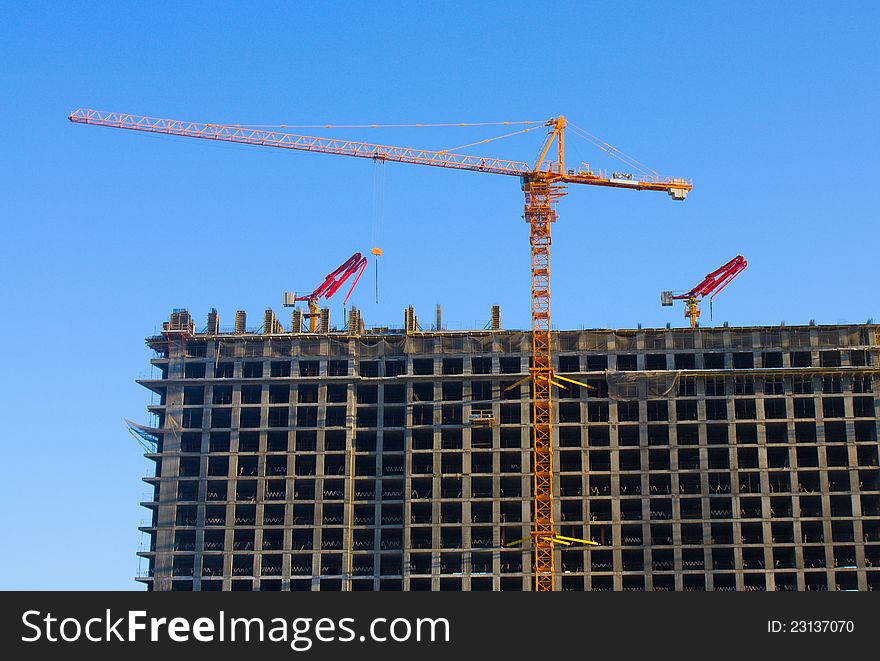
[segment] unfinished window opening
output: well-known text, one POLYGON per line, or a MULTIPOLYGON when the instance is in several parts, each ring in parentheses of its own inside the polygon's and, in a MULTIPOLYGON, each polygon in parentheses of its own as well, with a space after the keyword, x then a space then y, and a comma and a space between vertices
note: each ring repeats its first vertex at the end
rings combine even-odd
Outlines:
POLYGON ((872 470, 858 470, 859 490, 863 492, 880 491, 880 471, 872 470))
MULTIPOLYGON (((610 430, 608 426, 590 426, 587 431, 588 441, 588 445, 592 447, 606 447, 610 446, 610 430)), ((569 428, 573 431, 566 433, 571 435, 571 443, 576 441, 579 446, 581 442, 581 431, 577 428, 569 428), (575 439, 575 431, 577 433, 575 439)))
POLYGON ((206 364, 203 362, 193 363, 187 362, 184 366, 184 378, 191 379, 200 379, 205 378, 206 372, 206 364))
POLYGON ((812 367, 812 354, 808 351, 792 351, 790 354, 790 362, 792 367, 812 367))
POLYGON ((287 427, 289 423, 289 411, 287 407, 281 407, 277 406, 268 408, 267 424, 269 428, 287 427))
POLYGON ((444 452, 441 456, 441 472, 444 474, 458 474, 462 473, 462 455, 457 452, 444 452))
POLYGON ((217 363, 215 368, 214 373, 215 378, 234 378, 234 363, 230 362, 221 362, 217 363))
POLYGON ((290 397, 290 386, 285 384, 286 385, 273 385, 269 387, 269 404, 285 403, 289 403, 290 397))
POLYGON ((415 402, 430 402, 434 400, 434 386, 432 382, 416 382, 412 384, 413 400, 415 402))
POLYGON ((434 410, 432 405, 414 405, 412 408, 412 425, 432 425, 434 416, 433 414, 434 410))
MULTIPOLYGON (((652 552, 652 569, 655 571, 670 571, 674 570, 674 556, 672 550, 662 549, 657 549, 652 552)), ((654 586, 654 590, 663 590, 670 591, 674 589, 674 576, 670 575, 653 576, 654 586)))
MULTIPOLYGON (((199 408, 200 409, 184 409, 182 415, 182 427, 189 429, 198 429, 203 427, 203 409, 199 408)), ((160 416, 160 420, 157 426, 164 426, 160 416)))
MULTIPOLYGON (((240 432, 239 437, 238 451, 241 453, 255 453, 259 451, 260 441, 260 436, 259 432, 240 432)), ((248 461, 255 461, 251 457, 248 461)))
POLYGON ((493 445, 493 436, 491 428, 479 427, 471 429, 471 448, 476 449, 490 449, 493 445))
POLYGON ((702 519, 702 501, 698 498, 682 498, 680 501, 680 510, 682 519, 702 519))
MULTIPOLYGON (((678 400, 676 403, 676 416, 678 420, 698 420, 698 408, 697 401, 693 400, 678 400)), ((618 404, 618 410, 620 410, 620 404, 618 404)))
POLYGON ((724 369, 724 353, 718 352, 703 353, 703 363, 705 369, 724 369))
POLYGON ((694 377, 680 377, 678 385, 678 396, 682 397, 695 396, 696 394, 696 383, 697 379, 694 377))
MULTIPOLYGON (((346 474, 345 467, 345 455, 341 454, 325 454, 323 461, 323 474, 326 476, 337 476, 346 474)), ((393 468, 389 465, 387 470, 397 470, 396 466, 400 465, 395 462, 395 468, 393 468)))
POLYGON ((471 455, 471 473, 481 474, 493 472, 493 456, 491 452, 480 452, 471 455))
POLYGON ((286 494, 286 482, 282 479, 275 479, 273 480, 266 480, 265 500, 285 500, 286 494))
POLYGON ((406 424, 406 408, 403 406, 385 406, 383 412, 383 427, 404 427, 406 424))
POLYGON ((838 350, 830 350, 828 351, 823 351, 819 352, 819 361, 821 367, 837 367, 841 366, 841 352, 838 350))
POLYGON ((840 418, 844 417, 844 399, 841 397, 822 397, 823 416, 826 418, 840 418))
POLYGON ((815 400, 812 398, 794 398, 793 402, 794 418, 815 418, 815 400))
POLYGON ((471 372, 474 374, 492 374, 492 356, 487 356, 485 357, 473 357, 471 360, 471 372))
POLYGON ((722 377, 707 377, 705 380, 705 392, 706 396, 723 396, 726 394, 725 379, 722 377))
POLYGON ((244 362, 242 366, 242 378, 262 378, 263 374, 263 362, 244 362))
MULTIPOLYGON (((822 509, 821 498, 817 496, 801 496, 799 499, 800 514, 801 518, 816 517, 822 517, 822 509)), ((803 490, 803 483, 800 483, 801 490, 803 490)), ((805 529, 802 523, 802 530, 806 530, 805 529)))
POLYGON ((443 381, 441 388, 443 401, 461 401, 462 399, 463 383, 460 381, 443 381))
MULTIPOLYGON (((297 402, 300 403, 313 404, 318 402, 318 384, 300 384, 297 389, 297 402)), ((285 389, 285 386, 270 386, 270 394, 273 388, 285 389)), ((284 391, 282 390, 278 390, 283 396, 284 391)), ((289 392, 289 386, 286 386, 288 394, 289 392)))
POLYGON ((781 447, 767 448, 768 465, 772 468, 788 468, 790 465, 789 452, 787 448, 781 447))
POLYGON ((459 358, 444 358, 442 361, 442 373, 445 375, 454 375, 463 373, 463 359, 459 358))
POLYGON ((384 365, 385 369, 385 377, 397 377, 406 374, 406 360, 386 360, 384 365))
POLYGON ((649 471, 668 471, 670 468, 670 461, 669 452, 665 450, 652 450, 649 451, 649 471))
POLYGON ((225 501, 227 494, 227 482, 224 480, 208 480, 206 487, 206 499, 209 501, 225 501))
POLYGON ((441 431, 441 448, 445 450, 448 449, 462 449, 463 445, 462 429, 445 429, 441 431))
POLYGON ((412 503, 410 511, 411 513, 410 518, 410 522, 414 524, 430 524, 432 521, 432 508, 431 503, 412 503))
POLYGON ((653 520, 667 520, 672 519, 672 502, 670 499, 662 498, 654 498, 652 497, 649 502, 649 517, 653 520))
POLYGON ((564 402, 558 404, 559 414, 559 423, 575 423, 580 422, 580 403, 568 403, 564 402))
POLYGON ((763 403, 764 405, 764 417, 767 419, 784 419, 787 417, 786 404, 786 400, 783 398, 776 398, 774 399, 765 399, 763 403))
POLYGON ((314 377, 319 376, 320 370, 320 361, 304 361, 300 360, 298 364, 299 371, 299 375, 303 377, 314 377))
POLYGON ((283 476, 287 474, 287 456, 269 456, 266 460, 266 476, 283 476))
MULTIPOLYGON (((790 522, 773 522, 771 525, 771 543, 776 544, 786 544, 793 543, 794 539, 793 532, 793 524, 790 522)), ((772 503, 773 498, 771 501, 771 509, 773 508, 772 503)), ((791 499, 783 499, 787 501, 791 499)))
POLYGON ((853 397, 853 403, 854 417, 860 418, 863 417, 870 418, 875 416, 875 405, 873 397, 867 396, 869 397, 853 397))
POLYGON ((413 373, 415 375, 430 375, 434 373, 434 359, 412 359, 413 373))
POLYGON ((757 448, 737 448, 737 464, 739 468, 758 468, 758 453, 757 448))
POLYGON ((441 408, 441 424, 446 425, 462 425, 462 417, 463 409, 462 405, 443 405, 441 408))
MULTIPOLYGON (((763 391, 765 395, 780 395, 784 394, 784 381, 783 377, 765 377, 763 381, 763 391)), ((783 405, 783 415, 784 413, 784 403, 783 405)), ((781 399, 776 401, 782 401, 781 399)))
POLYGON ((500 429, 500 443, 502 448, 522 448, 522 430, 515 428, 500 429))
MULTIPOLYGON (((223 505, 206 506, 205 523, 206 526, 224 526, 226 522, 226 506, 223 505)), ((221 541, 222 539, 222 531, 218 531, 221 541)), ((208 537, 206 532, 206 545, 208 542, 208 537)), ((222 547, 222 541, 221 542, 221 549, 222 547)))
POLYGON ((183 432, 181 439, 181 452, 188 453, 197 453, 201 451, 201 444, 202 434, 199 432, 183 432))
POLYGON ((708 420, 724 420, 728 419, 728 404, 727 400, 721 399, 707 399, 705 403, 706 407, 706 416, 708 420))
POLYGON ((234 521, 237 526, 256 526, 256 509, 254 505, 236 504, 235 509, 235 516, 234 521))
POLYGON ((491 523, 493 519, 492 508, 492 503, 480 501, 471 503, 471 523, 491 523))
MULTIPOLYGON (((744 522, 740 525, 741 531, 741 540, 743 544, 763 544, 763 524, 757 523, 744 522)), ((763 549, 756 549, 759 551, 763 554, 763 549)))
MULTIPOLYGON (((861 443, 872 443, 877 441, 877 427, 874 421, 857 421, 854 423, 855 441, 861 443)), ((863 464, 860 458, 859 465, 868 465, 870 464, 863 464)), ((869 465, 877 465, 876 461, 869 465)), ((861 447, 859 451, 861 454, 861 447)))
POLYGON ((347 402, 348 394, 348 387, 344 384, 328 384, 326 387, 326 401, 329 403, 343 403, 347 402))
POLYGON ((700 464, 699 450, 697 449, 686 448, 678 450, 678 464, 679 470, 699 470, 700 464))
POLYGON ((522 503, 519 501, 502 501, 500 504, 500 519, 502 523, 513 523, 522 521, 522 503))
POLYGON ((208 474, 211 476, 225 476, 228 474, 229 460, 227 456, 214 456, 208 458, 208 474))
POLYGON ((762 353, 762 366, 765 368, 779 368, 783 367, 783 355, 781 351, 766 351, 762 353))
POLYGON ((434 435, 431 430, 423 429, 412 429, 411 433, 412 450, 429 450, 433 449, 434 439, 434 435))
POLYGON ((558 364, 559 366, 558 371, 562 373, 572 373, 580 371, 580 360, 578 355, 560 355, 558 358, 558 364))
POLYGON ((696 356, 692 353, 676 353, 674 356, 674 368, 677 370, 689 370, 696 369, 696 356))
POLYGON ((638 446, 640 443, 640 438, 639 427, 636 425, 622 425, 618 427, 618 446, 638 446))
POLYGON ((522 398, 522 390, 521 386, 514 386, 515 382, 511 381, 500 381, 500 390, 501 398, 507 400, 512 400, 514 399, 518 400, 522 398))
POLYGON ((270 361, 270 376, 274 378, 290 377, 291 373, 291 361, 270 361))
POLYGON ((493 399, 493 390, 491 381, 473 381, 471 384, 471 397, 472 401, 487 401, 493 399))
POLYGON ((694 425, 682 424, 677 426, 676 430, 677 442, 678 445, 699 445, 699 425, 694 425))
POLYGON ((647 403, 647 417, 648 421, 667 421, 669 416, 668 411, 668 400, 649 400, 647 403))
POLYGON ((601 401, 597 402, 590 401, 587 405, 587 417, 589 422, 609 422, 609 403, 601 401))
POLYGON ((500 372, 503 374, 519 374, 522 370, 521 358, 517 356, 515 357, 500 357, 499 362, 500 372))
POLYGON ((627 421, 637 422, 639 419, 639 401, 617 401, 617 412, 618 420, 622 422, 627 421))
POLYGON ((360 377, 374 378, 380 376, 380 361, 360 361, 358 367, 360 377))
POLYGON ((617 368, 620 371, 635 371, 638 369, 637 364, 637 354, 619 354, 616 356, 617 368))
MULTIPOLYGON (((441 528, 441 548, 462 548, 462 532, 460 526, 445 526, 441 528)), ((458 561, 460 564, 460 554, 443 554, 445 556, 459 559, 458 561)), ((460 571, 460 565, 459 563, 457 571, 460 571)))

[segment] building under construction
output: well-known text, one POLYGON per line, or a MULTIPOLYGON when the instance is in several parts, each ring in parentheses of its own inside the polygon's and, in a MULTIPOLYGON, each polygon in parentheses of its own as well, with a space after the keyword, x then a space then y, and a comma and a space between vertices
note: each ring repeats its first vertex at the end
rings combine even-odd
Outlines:
MULTIPOLYGON (((146 340, 154 352, 154 377, 140 382, 154 393, 152 424, 133 427, 147 444, 156 475, 144 478, 151 486, 140 580, 154 590, 531 590, 534 581, 530 543, 532 508, 531 386, 526 382, 532 348, 531 332, 503 330, 497 308, 486 330, 446 331, 439 320, 424 332, 409 308, 402 329, 366 329, 354 310, 344 331, 330 329, 329 315, 321 312, 316 333, 287 332, 270 309, 253 330, 239 311, 234 328, 222 332, 216 311, 199 332, 187 311, 175 311, 161 334, 146 340)), ((553 425, 553 515, 560 537, 592 542, 556 545, 554 587, 558 590, 880 590, 880 472, 878 450, 880 325, 861 325, 563 331, 551 333, 555 373, 583 382, 556 390, 553 425)))

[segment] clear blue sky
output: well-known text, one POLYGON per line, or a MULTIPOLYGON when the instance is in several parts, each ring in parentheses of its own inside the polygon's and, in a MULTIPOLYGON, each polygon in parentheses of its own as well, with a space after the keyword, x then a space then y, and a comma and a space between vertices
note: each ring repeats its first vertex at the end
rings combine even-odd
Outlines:
MULTIPOLYGON (((135 589, 139 522, 149 516, 138 505, 150 465, 122 425, 123 416, 145 421, 149 394, 133 381, 150 370, 144 342, 174 307, 190 307, 200 327, 211 305, 228 325, 237 309, 248 309, 254 326, 266 305, 281 313, 281 292, 310 289, 350 254, 372 248, 374 167, 371 161, 214 144, 74 125, 65 116, 78 106, 177 118, 258 124, 393 123, 543 119, 560 113, 664 174, 693 177, 695 189, 684 204, 659 194, 599 189, 574 190, 560 205, 553 252, 553 314, 557 328, 682 325, 682 308, 660 308, 659 291, 687 289, 737 253, 747 256, 750 267, 716 300, 714 323, 751 324, 862 321, 880 317, 877 299, 878 62, 879 5, 872 2, 675 3, 581 2, 547 4, 511 1, 471 3, 2 3, 0 37, 3 130, 0 134, 4 362, 2 388, 5 471, 0 500, 0 587, 135 589)), ((529 324, 528 242, 516 179, 388 164, 382 188, 380 303, 372 301, 372 266, 353 297, 368 324, 400 324, 403 306, 413 303, 424 322, 440 301, 450 328, 485 324, 491 303, 501 303, 506 328, 529 324)), ((374 142, 443 148, 497 134, 499 129, 341 131, 374 142)), ((532 159, 541 139, 538 131, 471 152, 532 159)), ((573 141, 570 158, 614 166, 573 141)))

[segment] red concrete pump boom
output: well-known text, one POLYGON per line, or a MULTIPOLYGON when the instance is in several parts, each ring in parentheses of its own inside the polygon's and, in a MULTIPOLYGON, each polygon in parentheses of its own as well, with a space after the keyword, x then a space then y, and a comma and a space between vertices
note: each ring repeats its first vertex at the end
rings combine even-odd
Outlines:
POLYGON ((672 300, 687 300, 687 307, 684 316, 690 320, 692 329, 696 327, 700 312, 697 306, 698 301, 707 296, 711 299, 721 291, 741 272, 747 267, 748 263, 740 254, 716 270, 706 275, 702 281, 687 293, 677 295, 673 295, 669 292, 663 292, 662 301, 663 305, 672 305, 672 300))
POLYGON ((321 297, 330 299, 349 277, 356 276, 343 302, 344 306, 367 265, 367 259, 357 252, 345 262, 332 272, 326 276, 324 282, 309 295, 295 297, 296 301, 307 301, 316 300, 321 297))
POLYGON ((316 332, 319 316, 318 300, 322 297, 329 300, 350 277, 355 277, 343 301, 343 305, 345 305, 368 263, 366 258, 360 253, 356 252, 334 271, 325 276, 325 280, 312 293, 300 296, 285 294, 285 306, 294 306, 296 301, 308 301, 309 312, 304 315, 309 321, 310 332, 316 332))

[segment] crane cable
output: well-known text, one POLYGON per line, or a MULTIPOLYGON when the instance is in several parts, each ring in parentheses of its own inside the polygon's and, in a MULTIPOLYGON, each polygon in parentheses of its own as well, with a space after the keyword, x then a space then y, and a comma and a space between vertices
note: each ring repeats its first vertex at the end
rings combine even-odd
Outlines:
POLYGON ((371 237, 371 253, 374 258, 375 268, 374 272, 375 282, 375 302, 379 303, 379 275, 378 270, 379 258, 383 253, 378 244, 381 234, 381 225, 384 212, 384 182, 385 176, 384 159, 374 159, 373 172, 373 187, 371 237))
POLYGON ((532 127, 494 137, 442 150, 437 153, 447 153, 456 150, 462 150, 474 146, 491 142, 516 135, 523 134, 542 127, 538 126, 532 127))
POLYGON ((643 164, 633 157, 629 156, 613 146, 574 124, 568 121, 568 127, 573 129, 574 134, 589 142, 600 149, 629 166, 640 170, 645 174, 660 176, 656 171, 643 164))

